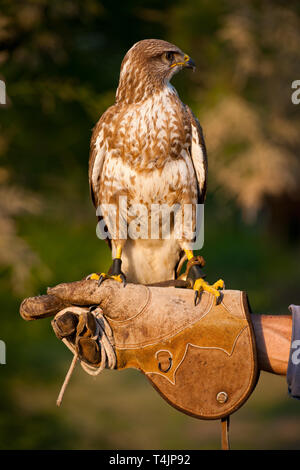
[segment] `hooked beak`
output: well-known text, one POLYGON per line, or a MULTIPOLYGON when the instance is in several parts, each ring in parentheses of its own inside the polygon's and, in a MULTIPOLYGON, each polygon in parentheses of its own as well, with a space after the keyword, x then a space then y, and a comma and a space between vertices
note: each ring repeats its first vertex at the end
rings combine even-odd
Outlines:
POLYGON ((186 68, 191 68, 194 72, 196 68, 196 65, 194 61, 187 55, 185 55, 184 58, 184 64, 186 68))
POLYGON ((195 62, 187 55, 185 55, 182 62, 177 62, 171 65, 171 68, 177 66, 183 66, 183 67, 192 69, 194 72, 196 68, 195 62))

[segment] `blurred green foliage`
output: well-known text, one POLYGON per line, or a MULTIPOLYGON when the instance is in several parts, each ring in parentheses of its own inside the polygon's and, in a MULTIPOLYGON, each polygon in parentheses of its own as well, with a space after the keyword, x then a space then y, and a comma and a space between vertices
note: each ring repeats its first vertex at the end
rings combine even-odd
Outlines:
MULTIPOLYGON (((23 296, 45 294, 46 286, 79 279, 91 272, 108 269, 111 256, 105 244, 96 238, 96 218, 89 197, 87 170, 91 130, 102 113, 113 101, 123 55, 136 41, 151 37, 169 40, 191 55, 197 63, 197 73, 180 73, 173 81, 182 99, 191 106, 203 125, 209 156, 209 182, 205 216, 205 243, 203 251, 208 279, 224 278, 228 288, 247 290, 254 311, 260 313, 288 313, 287 305, 300 303, 299 280, 299 229, 300 225, 299 194, 299 110, 290 101, 291 81, 299 78, 299 4, 295 1, 270 6, 270 2, 187 0, 160 1, 54 0, 0 0, 0 78, 6 81, 8 105, 0 109, 0 237, 1 309, 0 338, 7 344, 7 365, 0 365, 0 449, 219 448, 219 423, 199 422, 172 409, 156 394, 137 371, 105 372, 95 381, 78 369, 71 381, 61 409, 55 409, 55 400, 70 358, 69 352, 56 340, 48 320, 26 324, 17 313, 23 296)), ((246 406, 233 417, 232 438, 234 448, 299 448, 300 414, 298 403, 288 399, 284 380, 266 374, 246 406)))

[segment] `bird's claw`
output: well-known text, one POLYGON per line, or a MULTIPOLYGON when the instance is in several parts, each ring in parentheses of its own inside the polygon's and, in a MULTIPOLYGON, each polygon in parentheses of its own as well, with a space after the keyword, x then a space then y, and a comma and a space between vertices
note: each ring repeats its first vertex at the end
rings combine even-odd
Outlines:
POLYGON ((124 274, 122 273, 120 273, 119 276, 121 280, 120 283, 121 281, 124 288, 126 285, 126 278, 124 274))
POLYGON ((194 299, 194 303, 195 307, 197 305, 198 297, 200 297, 200 294, 198 290, 196 290, 195 293, 194 299))
POLYGON ((104 280, 105 278, 106 277, 102 274, 101 274, 98 279, 98 287, 100 287, 100 286, 104 280))
POLYGON ((217 281, 212 285, 209 285, 204 279, 200 278, 195 281, 193 288, 195 291, 194 302, 195 306, 197 305, 198 301, 200 298, 200 294, 204 291, 206 291, 210 293, 215 296, 216 300, 216 303, 219 303, 222 298, 222 294, 219 289, 224 289, 225 287, 224 281, 221 279, 217 281))
POLYGON ((126 278, 125 276, 122 272, 118 274, 109 274, 103 273, 97 274, 99 273, 93 273, 87 276, 86 279, 87 280, 97 280, 98 282, 98 286, 100 286, 103 282, 104 280, 108 279, 112 279, 117 281, 118 282, 122 283, 123 287, 127 286, 126 285, 126 278))
POLYGON ((103 281, 107 279, 111 279, 115 280, 120 283, 122 283, 123 287, 125 287, 126 283, 126 279, 124 274, 122 273, 114 275, 109 275, 105 273, 101 273, 99 277, 98 278, 98 286, 100 286, 103 282, 103 281))
POLYGON ((99 278, 99 274, 95 273, 91 273, 93 274, 88 274, 90 275, 86 276, 85 280, 98 280, 99 278))
POLYGON ((215 282, 212 286, 213 288, 218 289, 224 290, 225 288, 225 282, 221 279, 219 279, 219 280, 215 282))

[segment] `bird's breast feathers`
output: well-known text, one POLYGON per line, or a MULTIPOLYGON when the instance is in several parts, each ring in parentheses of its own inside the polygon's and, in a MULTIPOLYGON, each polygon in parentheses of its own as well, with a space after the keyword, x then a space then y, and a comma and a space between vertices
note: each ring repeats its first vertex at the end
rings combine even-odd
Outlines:
POLYGON ((101 201, 108 203, 114 194, 120 194, 125 191, 131 200, 135 203, 164 203, 173 204, 183 199, 185 194, 189 192, 189 199, 196 201, 197 186, 194 169, 189 152, 191 144, 191 127, 183 105, 179 99, 174 88, 170 86, 141 103, 137 103, 124 107, 120 106, 114 113, 109 114, 109 119, 105 120, 97 137, 95 145, 99 155, 96 154, 93 171, 93 178, 94 186, 98 185, 101 196, 101 201), (105 155, 101 175, 101 182, 99 182, 99 164, 103 151, 105 155))
POLYGON ((123 159, 127 163, 140 170, 149 170, 162 167, 169 160, 173 158, 180 158, 182 150, 189 147, 191 140, 191 134, 190 125, 186 115, 184 107, 179 99, 175 90, 170 84, 149 98, 142 102, 119 107, 114 114, 112 121, 108 123, 112 132, 108 136, 106 140, 107 148, 112 157, 117 157, 123 159))

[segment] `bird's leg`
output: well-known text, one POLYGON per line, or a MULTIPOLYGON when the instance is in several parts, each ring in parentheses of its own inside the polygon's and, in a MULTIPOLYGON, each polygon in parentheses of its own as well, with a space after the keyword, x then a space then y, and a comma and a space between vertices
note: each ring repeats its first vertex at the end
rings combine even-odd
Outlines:
POLYGON ((121 261, 122 250, 122 246, 118 244, 116 251, 116 255, 113 261, 112 265, 110 269, 109 274, 103 273, 100 274, 94 273, 89 276, 89 280, 90 279, 98 280, 98 285, 100 286, 102 282, 106 279, 113 279, 121 283, 125 286, 126 282, 126 279, 124 273, 122 273, 121 269, 122 259, 121 261))
POLYGON ((210 285, 202 278, 205 276, 201 268, 201 265, 198 263, 193 264, 192 261, 195 258, 192 250, 184 250, 186 254, 188 261, 191 265, 188 270, 187 279, 191 280, 193 284, 193 288, 195 291, 195 305, 196 305, 202 291, 206 291, 210 293, 215 296, 217 302, 221 300, 221 293, 219 289, 224 289, 225 287, 224 282, 221 278, 212 285, 210 285))

